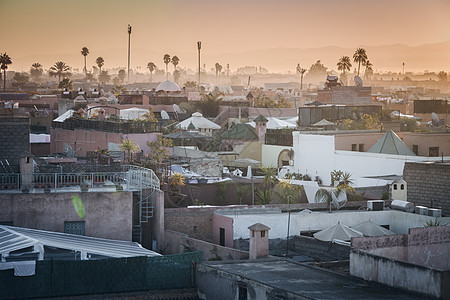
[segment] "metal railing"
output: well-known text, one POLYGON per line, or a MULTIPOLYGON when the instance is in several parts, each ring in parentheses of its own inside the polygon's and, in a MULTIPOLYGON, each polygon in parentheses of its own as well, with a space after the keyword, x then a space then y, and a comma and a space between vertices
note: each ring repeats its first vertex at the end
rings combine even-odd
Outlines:
POLYGON ((124 166, 122 172, 102 172, 80 173, 0 173, 0 192, 21 192, 25 190, 30 192, 43 190, 46 191, 63 192, 70 188, 79 187, 87 191, 97 191, 100 189, 109 187, 127 191, 139 191, 143 189, 160 189, 160 182, 158 178, 151 169, 134 166, 124 166))

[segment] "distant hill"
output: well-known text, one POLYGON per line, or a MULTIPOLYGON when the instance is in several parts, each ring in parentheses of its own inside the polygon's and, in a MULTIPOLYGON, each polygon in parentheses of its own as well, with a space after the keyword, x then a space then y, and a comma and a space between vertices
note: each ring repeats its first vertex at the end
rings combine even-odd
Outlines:
MULTIPOLYGON (((301 49, 293 48, 275 48, 256 50, 239 53, 227 53, 212 55, 202 51, 202 64, 206 62, 208 71, 218 61, 225 68, 228 62, 230 67, 233 72, 239 67, 246 66, 262 66, 272 72, 278 72, 295 71, 295 67, 299 62, 303 68, 309 68, 316 60, 321 60, 324 65, 330 69, 337 69, 336 64, 339 58, 345 55, 352 57, 356 48, 347 48, 332 46, 325 47, 301 49)), ((442 70, 450 71, 450 41, 445 42, 412 46, 399 44, 376 46, 362 46, 367 52, 369 59, 373 64, 375 71, 383 71, 390 70, 398 72, 402 70, 402 63, 405 62, 405 71, 421 71, 425 70, 436 71, 442 70)), ((134 48, 131 55, 132 66, 141 65, 140 72, 147 72, 146 67, 148 62, 153 61, 160 68, 164 68, 162 58, 165 53, 176 55, 180 58, 179 68, 187 67, 196 70, 197 60, 197 53, 195 47, 189 52, 175 51, 162 51, 134 48)), ((14 53, 8 53, 14 60, 9 70, 28 70, 32 63, 39 62, 47 69, 56 62, 60 60, 81 71, 84 63, 83 59, 78 50, 73 53, 53 55, 42 55, 19 57, 14 57, 14 53)), ((105 59, 105 68, 126 67, 127 59, 127 50, 123 49, 110 49, 102 51, 96 51, 92 49, 88 57, 88 68, 95 64, 96 57, 101 56, 105 59)), ((173 71, 173 66, 169 65, 169 70, 173 71)))

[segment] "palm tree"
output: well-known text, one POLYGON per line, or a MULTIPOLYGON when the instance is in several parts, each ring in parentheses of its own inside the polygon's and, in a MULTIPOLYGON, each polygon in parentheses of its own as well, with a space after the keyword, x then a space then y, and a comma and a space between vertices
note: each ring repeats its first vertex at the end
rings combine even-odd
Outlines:
POLYGON ((138 151, 139 146, 137 145, 132 141, 128 139, 126 139, 122 141, 123 142, 119 145, 119 149, 124 152, 127 151, 128 155, 128 159, 130 163, 132 160, 132 154, 138 151))
POLYGON ((93 73, 89 72, 87 73, 86 74, 85 79, 90 82, 95 82, 96 80, 96 79, 93 73))
POLYGON ((109 76, 108 71, 101 71, 100 75, 98 77, 99 81, 104 84, 105 83, 107 83, 112 80, 111 79, 110 74, 109 76))
POLYGON ((0 54, 0 67, 3 71, 4 89, 5 92, 6 90, 6 69, 7 69, 9 64, 12 64, 12 61, 10 57, 6 53, 0 54))
POLYGON ((61 77, 63 77, 63 78, 71 76, 71 74, 69 71, 70 67, 63 62, 59 61, 60 62, 56 62, 49 70, 49 76, 54 77, 58 77, 58 82, 61 82, 61 77))
POLYGON ((216 77, 219 76, 220 73, 223 67, 218 63, 215 64, 215 69, 216 77))
POLYGON ((178 194, 182 193, 181 192, 181 186, 182 188, 185 184, 184 179, 181 173, 173 172, 175 173, 171 176, 169 178, 170 185, 177 189, 178 194))
POLYGON ((360 65, 363 64, 364 66, 365 62, 366 64, 367 58, 366 50, 362 48, 358 48, 355 52, 353 56, 354 62, 358 63, 358 71, 357 73, 359 77, 360 71, 360 65))
POLYGON ((368 59, 364 65, 365 67, 365 72, 364 76, 366 79, 370 77, 369 76, 373 73, 373 65, 368 59))
POLYGON ((171 58, 169 54, 165 54, 163 58, 164 63, 166 66, 166 80, 168 80, 168 64, 171 62, 171 58))
POLYGON ((43 73, 42 65, 39 63, 33 63, 30 69, 30 73, 31 77, 33 77, 35 81, 38 81, 40 77, 43 73))
POLYGON ((96 59, 96 63, 99 69, 99 75, 101 74, 101 70, 103 65, 104 65, 104 59, 102 57, 99 57, 96 59))
POLYGON ((350 71, 350 69, 352 66, 350 58, 348 56, 344 56, 340 58, 337 64, 338 68, 338 70, 343 72, 343 73, 345 77, 346 71, 350 71))
POLYGON ((302 91, 303 83, 303 78, 304 74, 307 70, 303 68, 302 69, 299 63, 298 63, 296 68, 297 74, 298 72, 301 76, 301 89, 302 91))
POLYGON ((85 75, 87 74, 86 59, 86 58, 89 53, 89 51, 87 47, 83 47, 81 51, 81 53, 84 57, 84 69, 85 75))
POLYGON ((149 62, 147 65, 148 70, 149 68, 150 74, 150 82, 152 82, 152 75, 153 71, 155 71, 157 67, 156 66, 153 62, 149 62))
POLYGON ((179 59, 177 56, 173 56, 171 60, 171 61, 174 66, 174 71, 178 70, 177 69, 177 65, 178 65, 180 60, 179 59))
POLYGON ((73 89, 73 85, 72 81, 68 78, 64 78, 63 80, 59 82, 58 88, 62 89, 66 89, 70 90, 73 89))
POLYGON ((316 203, 325 202, 328 204, 329 208, 329 212, 331 212, 332 203, 333 204, 337 207, 333 200, 333 194, 336 199, 337 199, 344 190, 342 189, 334 189, 330 190, 322 188, 317 191, 315 195, 315 199, 316 203))

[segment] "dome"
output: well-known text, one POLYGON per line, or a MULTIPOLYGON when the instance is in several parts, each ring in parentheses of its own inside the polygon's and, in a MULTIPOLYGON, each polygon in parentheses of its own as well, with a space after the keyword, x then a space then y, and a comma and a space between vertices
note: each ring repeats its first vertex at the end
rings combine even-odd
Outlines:
POLYGON ((181 92, 181 89, 175 82, 168 80, 164 82, 163 82, 157 86, 156 91, 156 92, 160 91, 169 92, 181 92))

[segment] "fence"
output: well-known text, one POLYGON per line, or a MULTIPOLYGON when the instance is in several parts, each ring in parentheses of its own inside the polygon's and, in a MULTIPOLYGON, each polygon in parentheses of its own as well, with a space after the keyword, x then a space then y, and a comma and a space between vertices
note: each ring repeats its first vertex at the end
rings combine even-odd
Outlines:
POLYGON ((14 270, 0 271, 0 299, 10 299, 71 296, 130 292, 152 290, 192 288, 196 286, 194 274, 195 270, 194 263, 202 261, 203 253, 199 252, 188 253, 155 257, 138 257, 100 260, 74 261, 53 260, 36 262, 36 275, 27 277, 14 277, 14 270))
POLYGON ((19 192, 25 189, 42 189, 57 192, 58 190, 65 191, 69 188, 83 185, 89 189, 119 186, 124 190, 129 191, 138 191, 146 188, 151 189, 160 188, 160 182, 158 178, 152 170, 136 166, 124 166, 122 172, 103 172, 81 173, 0 173, 0 191, 15 191, 19 192))

